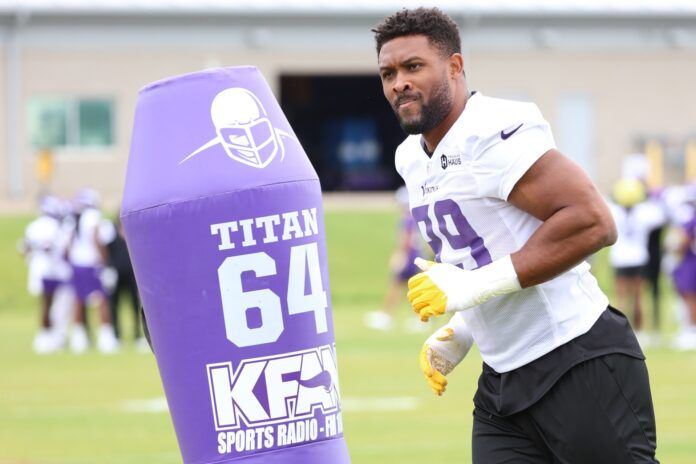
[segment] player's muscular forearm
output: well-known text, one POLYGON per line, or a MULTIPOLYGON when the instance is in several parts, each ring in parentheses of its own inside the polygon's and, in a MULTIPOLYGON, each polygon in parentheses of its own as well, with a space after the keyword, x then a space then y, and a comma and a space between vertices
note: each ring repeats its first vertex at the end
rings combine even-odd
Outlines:
POLYGON ((569 269, 600 249, 613 243, 616 239, 615 226, 608 207, 592 183, 582 169, 555 150, 551 150, 539 159, 515 186, 509 198, 512 204, 543 221, 541 225, 522 248, 511 256, 520 284, 524 288, 544 282, 569 269))
POLYGON ((545 282, 575 266, 590 255, 613 242, 611 235, 611 226, 607 224, 602 216, 590 212, 585 208, 572 206, 563 208, 546 220, 523 247, 517 252, 512 254, 511 258, 519 279, 522 288, 545 282))

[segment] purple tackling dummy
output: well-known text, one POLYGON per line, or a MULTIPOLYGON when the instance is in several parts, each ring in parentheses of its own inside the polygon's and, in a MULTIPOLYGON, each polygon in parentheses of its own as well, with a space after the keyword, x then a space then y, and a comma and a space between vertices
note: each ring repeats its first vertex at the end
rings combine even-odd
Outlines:
POLYGON ((320 185, 313 168, 262 75, 255 67, 237 67, 203 71, 156 82, 141 90, 137 103, 122 211, 122 218, 156 358, 184 462, 188 464, 230 463, 251 464, 346 464, 350 462, 343 436, 320 185))

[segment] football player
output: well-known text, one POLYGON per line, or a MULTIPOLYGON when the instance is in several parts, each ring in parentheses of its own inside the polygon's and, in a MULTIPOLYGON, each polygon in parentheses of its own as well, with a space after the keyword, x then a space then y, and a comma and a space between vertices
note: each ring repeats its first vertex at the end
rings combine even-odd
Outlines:
POLYGON ((455 312, 449 323, 426 341, 419 361, 430 386, 438 395, 445 391, 447 375, 461 360, 475 342, 485 362, 474 401, 473 456, 474 463, 525 462, 614 463, 655 462, 656 434, 651 394, 644 357, 625 315, 609 306, 584 258, 616 241, 616 229, 607 205, 584 171, 556 149, 549 125, 535 104, 493 98, 468 89, 457 25, 438 9, 402 10, 388 17, 374 29, 383 92, 408 138, 396 149, 395 164, 408 189, 411 213, 436 255, 435 262, 417 261, 423 271, 410 279, 408 298, 422 320, 455 312))
MULTIPOLYGON (((396 197, 401 213, 401 217, 397 245, 389 260, 389 264, 392 271, 392 276, 385 296, 382 310, 367 313, 365 317, 365 324, 369 327, 376 330, 390 330, 393 326, 397 309, 407 284, 408 279, 420 271, 414 262, 415 258, 422 254, 422 240, 408 208, 408 191, 402 186, 396 192, 396 197)), ((408 331, 421 331, 427 327, 420 323, 417 318, 412 317, 406 320, 408 331)))
POLYGON ((616 298, 622 308, 627 309, 632 316, 632 325, 637 334, 642 346, 651 343, 654 337, 650 337, 648 333, 642 332, 643 326, 643 288, 650 256, 648 246, 651 231, 667 223, 667 218, 662 209, 655 202, 647 201, 646 189, 642 181, 632 178, 622 178, 614 184, 613 199, 609 204, 617 229, 617 242, 610 248, 609 261, 614 270, 616 298))
POLYGON ((33 344, 34 351, 41 354, 53 352, 62 347, 62 330, 55 326, 54 322, 62 322, 57 320, 58 312, 63 313, 56 303, 58 291, 70 281, 70 268, 63 258, 64 250, 61 238, 61 227, 63 216, 62 201, 56 197, 46 196, 41 199, 40 205, 41 215, 27 226, 22 248, 29 264, 29 290, 31 294, 36 295, 41 294, 41 325, 33 344))
POLYGON ((667 243, 671 242, 671 247, 678 260, 675 264, 672 273, 673 283, 682 305, 682 315, 679 319, 680 327, 673 343, 673 348, 680 350, 696 350, 696 188, 693 184, 680 189, 683 195, 681 207, 677 206, 681 211, 680 217, 674 218, 679 227, 675 227, 667 238, 667 243))
POLYGON ((110 235, 104 232, 103 227, 102 213, 98 208, 99 197, 96 191, 89 189, 82 189, 76 197, 77 215, 71 240, 68 251, 68 258, 72 268, 72 283, 76 297, 75 322, 71 330, 70 347, 73 352, 81 353, 87 350, 89 343, 86 330, 86 309, 91 301, 95 301, 99 311, 101 323, 97 337, 97 349, 104 353, 113 353, 119 350, 119 343, 116 337, 112 323, 107 292, 101 279, 101 273, 105 264, 106 256, 104 235, 110 235))

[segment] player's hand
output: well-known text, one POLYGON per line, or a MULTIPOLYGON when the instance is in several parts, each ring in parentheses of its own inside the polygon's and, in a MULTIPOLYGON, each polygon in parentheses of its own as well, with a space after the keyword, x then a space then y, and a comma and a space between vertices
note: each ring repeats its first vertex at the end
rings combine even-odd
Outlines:
MULTIPOLYGON (((443 359, 439 351, 435 350, 427 341, 420 350, 419 361, 420 367, 431 389, 439 396, 443 394, 447 385, 447 381, 446 376, 453 368, 447 361, 443 359)), ((437 337, 438 340, 444 341, 450 336, 449 333, 443 333, 442 338, 437 337)))
POLYGON ((449 323, 437 331, 427 339, 422 348, 419 357, 420 367, 431 389, 439 396, 443 394, 447 385, 446 377, 461 361, 467 354, 473 343, 473 339, 462 319, 458 319, 460 315, 455 315, 449 323))
POLYGON ((423 272, 417 274, 409 279, 407 297, 411 304, 414 310, 420 317, 421 321, 428 321, 430 317, 442 315, 447 311, 455 310, 452 306, 451 299, 444 289, 445 285, 441 282, 439 286, 435 280, 434 274, 438 274, 440 281, 445 279, 453 281, 458 281, 464 277, 462 273, 467 272, 450 264, 427 261, 421 258, 417 258, 414 262, 423 272))
POLYGON ((418 258, 413 262, 424 272, 417 274, 409 279, 407 296, 414 310, 419 316, 422 321, 428 321, 430 317, 442 315, 446 312, 462 311, 481 304, 494 297, 513 292, 521 289, 514 267, 508 255, 487 265, 472 271, 464 270, 447 263, 436 263, 418 258))

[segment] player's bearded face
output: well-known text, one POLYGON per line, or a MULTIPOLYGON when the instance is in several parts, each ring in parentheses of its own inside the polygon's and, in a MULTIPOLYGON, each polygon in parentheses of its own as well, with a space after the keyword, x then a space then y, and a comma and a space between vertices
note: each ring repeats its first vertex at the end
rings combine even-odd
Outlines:
POLYGON ((413 90, 406 90, 398 95, 393 102, 392 107, 403 130, 408 134, 420 134, 425 133, 439 125, 451 110, 453 103, 446 77, 443 75, 441 80, 435 82, 430 88, 431 89, 429 98, 425 99, 421 92, 413 90))

